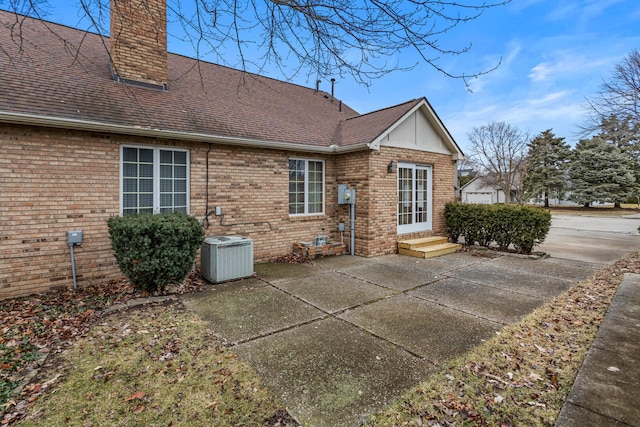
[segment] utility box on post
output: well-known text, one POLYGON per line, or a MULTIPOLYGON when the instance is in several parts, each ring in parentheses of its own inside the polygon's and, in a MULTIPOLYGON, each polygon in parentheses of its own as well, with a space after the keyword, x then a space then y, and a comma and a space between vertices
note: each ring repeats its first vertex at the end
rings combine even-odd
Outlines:
POLYGON ((74 230, 72 231, 67 231, 67 243, 70 245, 80 245, 82 244, 83 236, 83 232, 80 230, 74 230))
POLYGON ((355 204, 356 192, 355 188, 349 189, 346 184, 338 184, 338 204, 347 204, 351 205, 355 204))

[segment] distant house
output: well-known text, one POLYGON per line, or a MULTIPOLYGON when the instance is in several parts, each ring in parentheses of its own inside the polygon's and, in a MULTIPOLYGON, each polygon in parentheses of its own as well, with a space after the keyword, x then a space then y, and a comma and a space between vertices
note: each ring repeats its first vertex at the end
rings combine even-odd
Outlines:
POLYGON ((166 19, 166 3, 158 0, 111 19, 111 38, 0 11, 0 240, 0 299, 70 286, 72 276, 67 231, 83 230, 83 245, 75 249, 78 285, 120 277, 110 246, 106 222, 113 215, 181 211, 201 219, 207 236, 242 235, 254 239, 254 259, 265 260, 292 252, 293 244, 326 234, 334 241, 344 237, 338 226, 349 222, 349 205, 338 204, 339 183, 357 190, 354 252, 361 257, 395 253, 398 239, 445 233, 444 204, 453 199, 456 163, 464 155, 426 99, 421 98, 362 115, 329 93, 235 70, 166 52, 166 19))
MULTIPOLYGON (((482 177, 475 177, 461 188, 461 201, 464 203, 487 204, 502 203, 506 203, 506 198, 503 190, 494 186, 488 184, 483 181, 482 177)), ((518 198, 518 192, 514 189, 511 194, 511 200, 515 202, 518 198)))

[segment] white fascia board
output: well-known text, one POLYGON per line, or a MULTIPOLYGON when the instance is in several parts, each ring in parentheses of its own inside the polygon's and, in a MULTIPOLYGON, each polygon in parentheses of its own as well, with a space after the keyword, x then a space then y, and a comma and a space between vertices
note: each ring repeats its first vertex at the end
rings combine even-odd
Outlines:
POLYGON ((208 143, 213 143, 283 150, 322 153, 343 153, 369 149, 371 144, 364 143, 343 147, 335 145, 325 146, 317 146, 274 141, 268 141, 218 135, 156 129, 134 126, 127 126, 98 122, 16 113, 0 112, 0 123, 7 123, 24 125, 39 126, 86 131, 150 137, 208 143))

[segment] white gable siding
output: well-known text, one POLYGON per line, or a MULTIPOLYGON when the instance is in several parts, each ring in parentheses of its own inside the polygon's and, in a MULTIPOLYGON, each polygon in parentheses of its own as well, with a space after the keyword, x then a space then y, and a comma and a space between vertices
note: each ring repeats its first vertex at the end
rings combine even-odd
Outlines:
POLYGON ((449 149, 422 112, 421 110, 417 110, 396 126, 381 142, 381 146, 413 149, 422 151, 426 151, 443 154, 452 154, 452 151, 449 149))

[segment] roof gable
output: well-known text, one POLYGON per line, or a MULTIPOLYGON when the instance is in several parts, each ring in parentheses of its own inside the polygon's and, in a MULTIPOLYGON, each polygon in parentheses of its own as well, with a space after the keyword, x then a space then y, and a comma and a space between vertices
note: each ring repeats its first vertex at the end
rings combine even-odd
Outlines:
POLYGON ((452 155, 455 161, 463 158, 463 153, 451 135, 426 99, 422 98, 416 101, 414 106, 375 140, 372 145, 397 147, 452 155))

